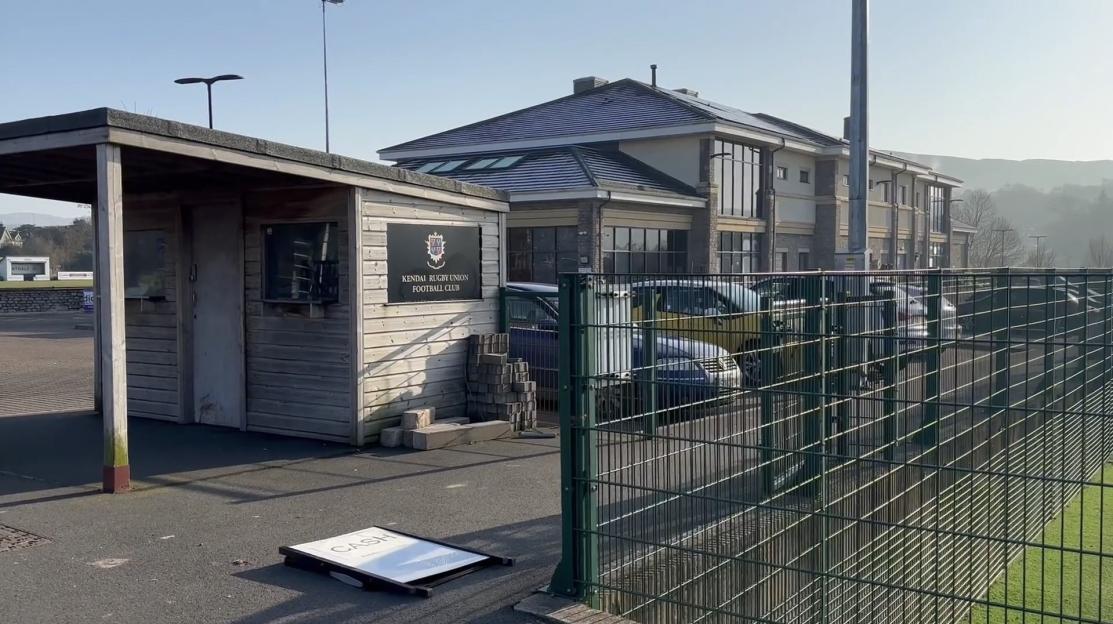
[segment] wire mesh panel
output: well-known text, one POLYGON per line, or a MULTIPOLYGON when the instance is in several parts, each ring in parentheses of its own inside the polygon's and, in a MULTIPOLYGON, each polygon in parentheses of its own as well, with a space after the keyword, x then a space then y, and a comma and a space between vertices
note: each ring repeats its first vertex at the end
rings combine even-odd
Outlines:
POLYGON ((1110 421, 1113 320, 1113 275, 1107 271, 1046 271, 823 273, 748 275, 569 275, 562 278, 560 387, 565 553, 552 588, 638 622, 950 622, 1113 622, 1113 425, 1110 421))

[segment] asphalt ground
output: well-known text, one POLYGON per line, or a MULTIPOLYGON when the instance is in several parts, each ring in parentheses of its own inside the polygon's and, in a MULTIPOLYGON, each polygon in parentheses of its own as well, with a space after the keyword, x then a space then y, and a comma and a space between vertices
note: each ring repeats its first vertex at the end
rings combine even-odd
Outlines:
POLYGON ((559 441, 514 439, 425 452, 347 446, 201 426, 183 426, 140 419, 129 422, 134 492, 109 496, 99 492, 102 441, 100 420, 91 414, 92 331, 73 329, 76 314, 0 316, 0 623, 130 622, 275 624, 280 623, 523 623, 537 620, 512 610, 512 605, 547 583, 560 556, 559 441), (358 590, 331 578, 284 566, 277 548, 373 526, 393 528, 516 559, 514 566, 487 568, 437 587, 429 599, 358 590))
POLYGON ((79 325, 91 328, 92 316, 79 312, 11 314, 0 315, 0 416, 63 411, 91 410, 93 406, 92 396, 93 380, 93 333, 91 329, 74 329, 79 325))

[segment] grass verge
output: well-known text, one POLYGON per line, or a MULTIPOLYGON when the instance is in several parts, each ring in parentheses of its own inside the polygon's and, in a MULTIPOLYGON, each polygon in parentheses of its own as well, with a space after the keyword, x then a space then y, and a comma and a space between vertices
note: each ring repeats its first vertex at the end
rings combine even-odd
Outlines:
POLYGON ((61 281, 51 280, 49 281, 0 281, 0 289, 55 288, 91 288, 93 284, 92 280, 71 280, 61 281))

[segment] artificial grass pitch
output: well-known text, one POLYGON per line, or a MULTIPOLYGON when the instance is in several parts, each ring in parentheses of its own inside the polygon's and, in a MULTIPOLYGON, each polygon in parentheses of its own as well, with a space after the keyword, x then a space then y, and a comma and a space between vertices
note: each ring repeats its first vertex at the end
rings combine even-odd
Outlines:
POLYGON ((1045 622, 1071 622, 1078 618, 1088 621, 1113 622, 1113 464, 1107 464, 1092 480, 1106 483, 1105 487, 1087 486, 1069 502, 1062 513, 1046 525, 1042 538, 1046 548, 1029 547, 1022 557, 1015 560, 1004 575, 991 587, 987 597, 989 601, 1037 611, 1027 613, 1009 608, 978 605, 973 608, 968 621, 972 623, 1001 624, 1029 624, 1045 622), (1062 552, 1057 548, 1070 548, 1103 553, 1096 555, 1062 552), (1039 615, 1040 611, 1064 616, 1039 615))

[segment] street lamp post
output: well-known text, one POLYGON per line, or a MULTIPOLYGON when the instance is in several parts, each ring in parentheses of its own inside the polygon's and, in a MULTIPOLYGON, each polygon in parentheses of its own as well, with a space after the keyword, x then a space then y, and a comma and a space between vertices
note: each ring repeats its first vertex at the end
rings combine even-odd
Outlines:
POLYGON ((342 4, 345 0, 321 0, 322 18, 322 37, 323 59, 324 97, 325 121, 325 152, 330 154, 329 104, 328 95, 328 75, 327 50, 326 5, 330 3, 336 5, 342 4))
POLYGON ((1047 235, 1032 235, 1028 238, 1035 239, 1036 243, 1035 258, 1035 268, 1043 268, 1043 259, 1041 253, 1041 243, 1043 239, 1047 238, 1047 235))
POLYGON ((244 77, 234 74, 225 74, 208 78, 190 77, 177 79, 174 82, 178 84, 194 84, 201 83, 206 84, 208 105, 208 128, 213 129, 212 98, 212 85, 217 82, 232 80, 240 80, 244 77))

